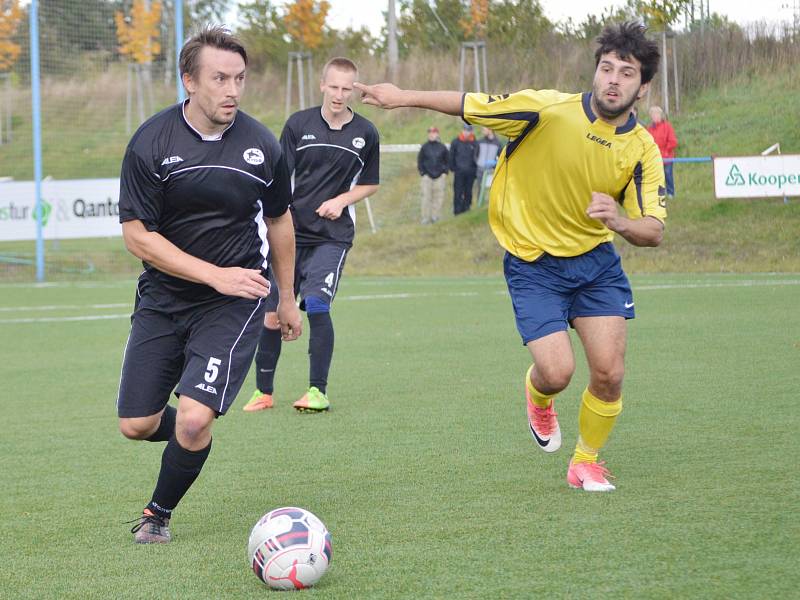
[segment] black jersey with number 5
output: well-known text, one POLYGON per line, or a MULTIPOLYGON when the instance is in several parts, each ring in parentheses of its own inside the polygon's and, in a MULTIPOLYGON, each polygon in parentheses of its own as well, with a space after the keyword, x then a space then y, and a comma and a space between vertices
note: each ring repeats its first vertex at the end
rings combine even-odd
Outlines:
MULTIPOLYGON (((205 139, 186 119, 182 104, 176 104, 152 117, 141 126, 130 141, 122 164, 119 207, 120 222, 140 220, 148 231, 157 232, 186 253, 218 266, 266 269, 268 247, 264 217, 277 217, 285 213, 290 199, 289 175, 279 143, 268 129, 241 111, 237 113, 234 122, 216 139, 205 139)), ((150 279, 167 291, 186 300, 203 302, 222 297, 213 288, 164 273, 145 262, 144 266, 150 279)))
POLYGON ((355 228, 355 211, 352 205, 345 209, 337 220, 320 218, 315 211, 324 202, 346 192, 356 185, 371 185, 379 183, 379 135, 373 123, 351 111, 352 119, 340 129, 332 129, 323 116, 321 106, 294 113, 285 124, 280 141, 292 179, 292 212, 295 224, 297 246, 308 246, 331 242, 352 246, 355 228))

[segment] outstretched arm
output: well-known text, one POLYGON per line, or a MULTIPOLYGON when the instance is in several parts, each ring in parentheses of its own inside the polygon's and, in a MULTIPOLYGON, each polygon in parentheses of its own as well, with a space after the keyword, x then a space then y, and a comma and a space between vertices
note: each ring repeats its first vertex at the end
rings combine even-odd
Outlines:
POLYGON ((431 91, 403 90, 392 84, 386 83, 367 85, 356 82, 353 86, 361 92, 363 103, 386 109, 392 109, 402 107, 424 108, 455 116, 461 116, 463 93, 454 91, 431 91))

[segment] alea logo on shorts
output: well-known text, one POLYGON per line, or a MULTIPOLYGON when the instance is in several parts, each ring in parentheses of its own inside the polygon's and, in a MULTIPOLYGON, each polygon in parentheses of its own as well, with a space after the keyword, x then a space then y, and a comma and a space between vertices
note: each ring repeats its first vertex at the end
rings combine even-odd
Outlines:
POLYGON ((261 165, 264 161, 264 154, 260 149, 256 148, 249 148, 243 152, 243 157, 246 162, 252 165, 261 165))
POLYGON ((352 144, 356 149, 360 149, 364 147, 365 146, 365 142, 364 138, 360 137, 357 137, 352 140, 352 144))

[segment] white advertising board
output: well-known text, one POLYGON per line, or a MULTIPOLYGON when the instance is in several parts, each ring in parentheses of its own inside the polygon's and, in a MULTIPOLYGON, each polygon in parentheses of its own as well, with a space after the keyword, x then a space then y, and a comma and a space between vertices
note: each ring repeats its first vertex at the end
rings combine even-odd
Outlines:
MULTIPOLYGON (((85 179, 81 180, 50 180, 42 182, 43 218, 43 239, 60 239, 121 236, 118 211, 119 179, 85 179)), ((0 182, 0 241, 36 240, 35 182, 0 182)))
POLYGON ((715 192, 716 198, 746 198, 800 196, 800 155, 772 155, 766 156, 714 157, 714 172, 715 192))

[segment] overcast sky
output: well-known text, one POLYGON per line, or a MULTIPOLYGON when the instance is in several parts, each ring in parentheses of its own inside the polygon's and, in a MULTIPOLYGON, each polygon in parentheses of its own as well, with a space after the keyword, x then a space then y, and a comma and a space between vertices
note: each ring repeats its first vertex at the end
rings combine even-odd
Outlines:
MULTIPOLYGON (((772 23, 783 21, 791 22, 793 14, 792 5, 798 4, 798 0, 708 0, 711 11, 726 15, 732 20, 743 25, 758 21, 766 21, 772 23)), ((328 0, 331 6, 327 21, 332 28, 341 29, 351 26, 357 29, 365 25, 375 34, 379 33, 384 20, 383 13, 389 3, 385 0, 328 0)), ((583 21, 588 14, 600 14, 605 7, 625 5, 624 0, 540 0, 547 17, 554 21, 560 21, 570 17, 577 23, 583 21)))

